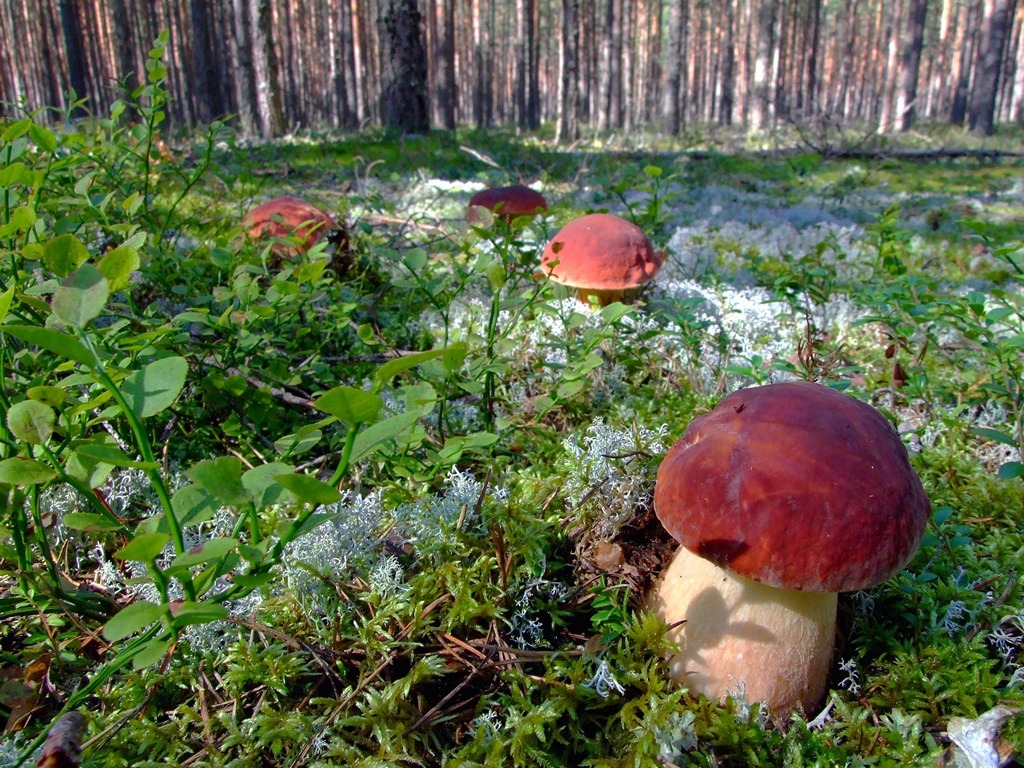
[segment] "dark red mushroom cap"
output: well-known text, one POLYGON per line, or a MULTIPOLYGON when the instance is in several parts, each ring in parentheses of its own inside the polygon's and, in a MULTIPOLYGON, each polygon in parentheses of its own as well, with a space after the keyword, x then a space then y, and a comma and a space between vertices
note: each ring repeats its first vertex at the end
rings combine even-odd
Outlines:
POLYGON ((481 218, 474 208, 481 207, 494 211, 507 222, 522 216, 533 216, 540 210, 547 210, 548 206, 543 196, 538 192, 521 184, 504 187, 482 190, 471 197, 467 211, 467 220, 471 223, 479 222, 481 218))
POLYGON ((250 237, 256 239, 263 237, 283 239, 295 236, 301 238, 302 242, 297 245, 300 250, 307 251, 337 226, 334 219, 318 207, 298 197, 292 196, 283 196, 268 201, 250 210, 244 218, 244 225, 250 237))
POLYGON ((662 264, 662 259, 641 229, 632 223, 612 214, 599 213, 587 215, 572 221, 562 228, 547 245, 542 256, 542 270, 555 281, 567 286, 599 290, 618 290, 635 288, 650 281, 662 264))
POLYGON ((666 530, 691 551, 741 576, 781 588, 827 592, 863 589, 881 583, 904 567, 918 548, 931 507, 920 481, 910 465, 906 448, 888 420, 871 406, 822 385, 808 382, 790 382, 738 390, 721 401, 712 411, 694 420, 667 454, 658 471, 655 493, 655 510, 666 530))

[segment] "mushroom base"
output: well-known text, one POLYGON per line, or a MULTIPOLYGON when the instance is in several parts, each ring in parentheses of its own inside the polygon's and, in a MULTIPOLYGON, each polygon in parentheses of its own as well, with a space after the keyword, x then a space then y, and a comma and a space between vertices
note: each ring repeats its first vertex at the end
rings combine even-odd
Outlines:
POLYGON ((764 702, 778 714, 801 707, 810 714, 825 694, 835 631, 837 594, 779 589, 737 576, 681 547, 648 600, 659 617, 670 625, 685 622, 669 631, 680 652, 670 658, 670 676, 695 692, 716 700, 740 694, 749 702, 764 702))

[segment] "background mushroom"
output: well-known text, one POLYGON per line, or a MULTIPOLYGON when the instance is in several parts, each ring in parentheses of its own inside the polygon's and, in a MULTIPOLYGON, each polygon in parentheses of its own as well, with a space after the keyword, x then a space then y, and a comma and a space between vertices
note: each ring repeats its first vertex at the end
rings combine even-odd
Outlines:
POLYGON ((652 279, 662 264, 662 256, 655 252, 649 240, 640 228, 626 220, 611 214, 598 213, 587 215, 572 221, 562 228, 547 245, 542 256, 542 270, 555 282, 578 289, 580 300, 585 302, 594 301, 602 306, 634 297, 644 285, 652 279))
POLYGON ((548 206, 544 197, 538 192, 526 186, 518 184, 504 187, 482 190, 471 197, 467 210, 467 220, 470 224, 482 222, 483 218, 477 208, 485 208, 492 211, 507 223, 522 216, 534 216, 540 211, 547 210, 548 206))
POLYGON ((668 624, 684 623, 671 630, 680 650, 670 661, 672 676, 694 691, 717 699, 735 691, 751 702, 762 701, 778 712, 801 706, 809 712, 825 693, 835 631, 837 592, 876 586, 903 568, 917 550, 931 507, 900 438, 886 418, 871 406, 817 383, 789 382, 740 390, 723 399, 711 412, 694 420, 666 455, 657 473, 655 511, 665 527, 682 545, 651 598, 654 609, 668 624))
POLYGON ((249 237, 254 240, 270 238, 275 241, 271 247, 272 259, 270 266, 276 269, 284 257, 293 257, 307 252, 322 239, 326 238, 337 247, 330 266, 341 275, 350 267, 350 242, 347 229, 322 209, 296 196, 282 196, 268 201, 250 210, 245 216, 243 222, 249 237))

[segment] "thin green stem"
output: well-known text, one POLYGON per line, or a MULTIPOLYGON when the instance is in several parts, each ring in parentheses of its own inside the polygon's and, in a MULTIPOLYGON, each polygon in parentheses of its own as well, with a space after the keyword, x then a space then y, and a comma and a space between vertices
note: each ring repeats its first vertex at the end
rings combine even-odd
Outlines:
MULTIPOLYGON (((78 338, 89 349, 94 359, 93 371, 104 387, 112 396, 129 424, 138 450, 146 463, 157 464, 156 457, 140 419, 136 415, 115 383, 107 373, 89 336, 78 329, 78 338)), ((183 532, 174 512, 169 492, 161 474, 157 469, 146 469, 145 473, 151 484, 164 511, 175 552, 180 555, 185 552, 183 532)), ((189 600, 194 601, 196 596, 194 584, 190 576, 184 575, 182 579, 182 585, 189 600)))

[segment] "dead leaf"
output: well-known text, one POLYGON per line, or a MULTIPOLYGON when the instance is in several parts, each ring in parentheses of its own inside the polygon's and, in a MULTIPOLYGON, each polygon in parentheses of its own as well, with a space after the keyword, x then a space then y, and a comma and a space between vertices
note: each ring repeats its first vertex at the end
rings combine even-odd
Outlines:
POLYGON ((81 762, 81 746, 87 725, 86 717, 77 711, 71 711, 57 719, 51 727, 45 741, 43 751, 37 763, 37 768, 77 768, 81 762))
POLYGON ((955 746, 951 760, 945 765, 960 768, 1000 768, 1008 763, 1013 756, 1013 747, 999 736, 999 730, 1008 718, 1018 713, 1018 710, 998 705, 974 719, 956 717, 950 718, 947 728, 947 734, 955 746))

